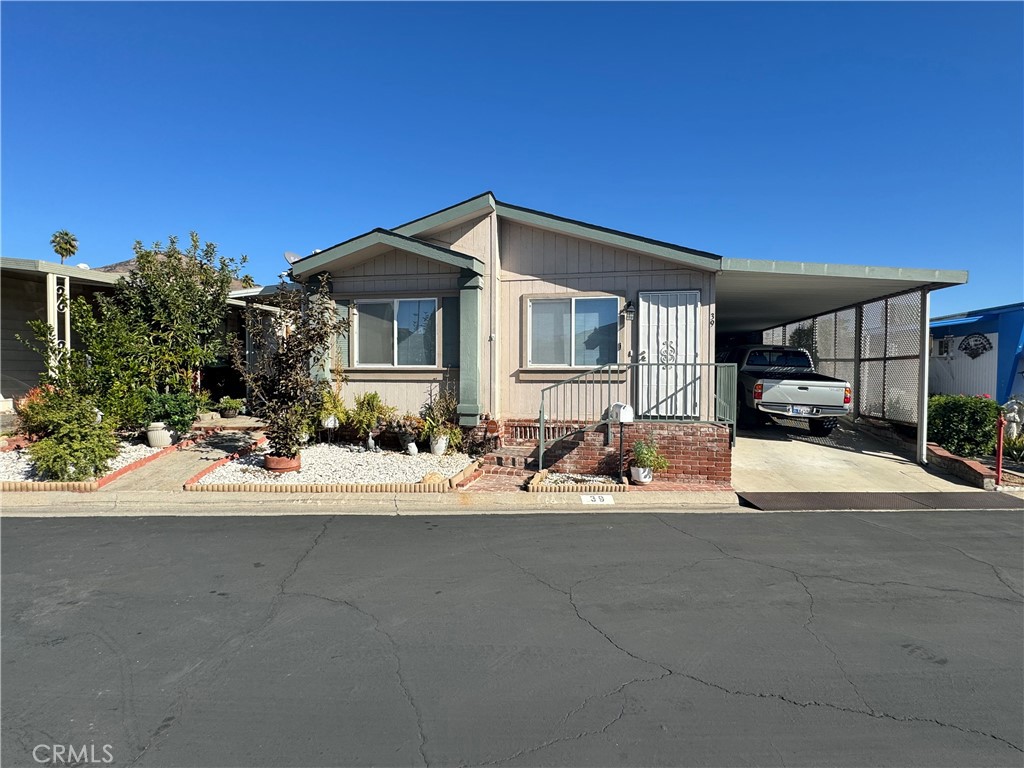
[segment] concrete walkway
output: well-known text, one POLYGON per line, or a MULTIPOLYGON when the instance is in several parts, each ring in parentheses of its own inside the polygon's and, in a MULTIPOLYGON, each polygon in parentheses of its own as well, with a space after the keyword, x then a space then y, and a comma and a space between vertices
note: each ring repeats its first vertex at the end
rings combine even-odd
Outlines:
POLYGON ((100 489, 97 493, 104 494, 145 491, 154 492, 181 492, 185 482, 210 465, 250 444, 253 439, 249 434, 238 432, 222 432, 205 437, 201 442, 185 447, 129 472, 100 489))

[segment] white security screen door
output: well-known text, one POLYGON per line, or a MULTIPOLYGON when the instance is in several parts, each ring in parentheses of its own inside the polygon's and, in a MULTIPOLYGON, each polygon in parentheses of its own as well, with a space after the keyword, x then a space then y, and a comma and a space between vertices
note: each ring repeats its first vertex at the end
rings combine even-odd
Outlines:
POLYGON ((698 332, 700 297, 699 291, 673 291, 669 292, 640 292, 638 313, 639 347, 639 368, 637 380, 637 415, 647 417, 680 418, 699 418, 700 371, 698 365, 698 332))

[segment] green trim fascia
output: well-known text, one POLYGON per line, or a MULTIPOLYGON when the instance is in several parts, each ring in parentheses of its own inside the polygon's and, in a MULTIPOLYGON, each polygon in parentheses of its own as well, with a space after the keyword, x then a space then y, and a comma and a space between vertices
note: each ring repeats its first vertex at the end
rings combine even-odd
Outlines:
POLYGON ((956 285, 968 283, 968 272, 961 270, 940 270, 834 264, 805 262, 760 260, 729 258, 723 258, 721 266, 722 272, 750 272, 786 275, 855 278, 904 281, 920 285, 956 285))
POLYGON ((488 191, 462 202, 391 229, 395 233, 407 236, 415 236, 427 231, 435 229, 460 220, 469 218, 476 214, 489 213, 495 210, 496 201, 492 193, 488 191))
POLYGON ((524 224, 554 231, 573 237, 587 239, 707 271, 716 271, 720 269, 721 256, 691 249, 606 228, 496 201, 496 210, 499 217, 524 224))
POLYGON ((467 269, 477 274, 483 274, 484 262, 477 258, 382 229, 376 229, 370 232, 295 262, 292 268, 293 279, 300 280, 314 273, 322 271, 333 263, 375 245, 382 244, 462 269, 467 269))

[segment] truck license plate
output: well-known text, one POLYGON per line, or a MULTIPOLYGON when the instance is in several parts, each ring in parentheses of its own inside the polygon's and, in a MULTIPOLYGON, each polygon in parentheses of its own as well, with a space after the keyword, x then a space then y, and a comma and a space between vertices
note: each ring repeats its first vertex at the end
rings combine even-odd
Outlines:
POLYGON ((807 415, 812 412, 812 408, 808 407, 796 406, 791 407, 791 413, 799 415, 807 415))

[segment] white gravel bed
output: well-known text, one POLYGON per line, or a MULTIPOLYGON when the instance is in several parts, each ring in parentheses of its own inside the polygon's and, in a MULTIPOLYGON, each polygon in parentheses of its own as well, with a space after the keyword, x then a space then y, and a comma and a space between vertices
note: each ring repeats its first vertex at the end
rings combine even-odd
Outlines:
POLYGON ((447 478, 453 476, 471 463, 470 457, 462 453, 438 456, 423 451, 415 456, 393 451, 370 452, 356 446, 332 444, 317 444, 301 450, 301 468, 298 472, 272 473, 263 468, 264 447, 250 455, 225 464, 200 479, 199 484, 226 483, 287 484, 292 483, 315 484, 342 484, 419 483, 427 473, 436 472, 447 478))
POLYGON ((549 472, 543 480, 542 485, 556 485, 579 484, 585 485, 592 484, 617 484, 616 480, 610 476, 566 473, 559 473, 549 472))
MULTIPOLYGON (((0 481, 41 481, 45 479, 38 476, 26 450, 19 449, 0 453, 0 481)), ((108 462, 108 471, 104 474, 109 474, 130 464, 158 452, 163 449, 149 447, 148 444, 131 441, 119 441, 119 454, 108 462)))

